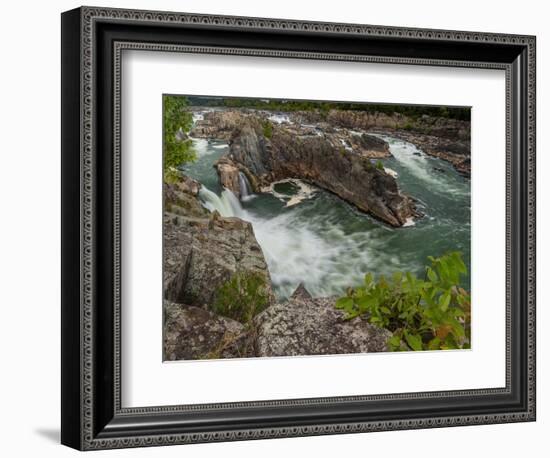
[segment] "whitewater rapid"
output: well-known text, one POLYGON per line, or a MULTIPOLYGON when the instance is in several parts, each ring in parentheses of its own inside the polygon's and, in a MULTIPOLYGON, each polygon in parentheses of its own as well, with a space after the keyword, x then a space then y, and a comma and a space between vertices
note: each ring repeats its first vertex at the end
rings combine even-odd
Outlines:
POLYGON ((347 287, 361 283, 366 272, 389 275, 396 270, 410 270, 422 276, 427 256, 439 255, 446 251, 458 249, 464 253, 467 266, 469 262, 470 199, 468 182, 457 174, 449 164, 427 156, 412 144, 389 137, 383 137, 389 144, 393 157, 383 160, 384 165, 397 174, 401 189, 418 199, 420 208, 426 216, 401 228, 391 228, 361 213, 333 195, 299 180, 282 180, 254 195, 244 174, 239 176, 241 201, 229 190, 221 188, 213 163, 229 150, 227 143, 193 139, 198 151, 198 161, 185 171, 203 184, 199 196, 205 208, 227 217, 235 216, 250 222, 266 259, 276 294, 281 298, 288 297, 301 281, 314 296, 341 295, 347 287), (441 169, 446 173, 434 172, 434 167, 441 169))

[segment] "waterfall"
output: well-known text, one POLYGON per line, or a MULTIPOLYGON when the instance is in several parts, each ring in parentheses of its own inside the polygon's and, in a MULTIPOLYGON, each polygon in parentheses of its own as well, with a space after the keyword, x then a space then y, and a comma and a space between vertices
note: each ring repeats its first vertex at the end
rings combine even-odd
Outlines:
POLYGON ((239 172, 239 186, 240 190, 241 200, 245 201, 250 199, 250 197, 252 197, 251 187, 248 179, 244 173, 243 172, 239 172))
POLYGON ((397 269, 424 274, 424 261, 428 255, 434 255, 450 249, 463 251, 469 264, 470 199, 468 183, 439 159, 429 157, 409 143, 389 137, 383 137, 389 141, 393 157, 383 160, 384 166, 389 167, 399 174, 399 183, 403 190, 423 202, 429 217, 423 218, 414 228, 412 220, 405 224, 410 227, 398 232, 350 210, 349 206, 325 192, 299 180, 289 179, 274 183, 254 195, 245 174, 240 175, 238 185, 243 197, 240 201, 231 191, 219 187, 219 178, 212 164, 224 151, 217 148, 218 143, 204 141, 200 146, 205 149, 196 162, 188 165, 189 175, 201 182, 199 198, 203 206, 211 212, 215 210, 225 217, 238 217, 251 223, 257 240, 263 251, 275 292, 280 299, 288 297, 301 281, 314 296, 325 297, 343 294, 350 285, 362 283, 366 271, 389 276, 397 269), (433 164, 448 169, 449 173, 436 173, 432 171, 433 164), (313 194, 318 197, 307 201, 313 194))
POLYGON ((224 189, 220 196, 208 189, 206 186, 202 185, 199 191, 199 196, 205 208, 212 212, 217 209, 221 216, 227 217, 244 215, 244 211, 242 208, 238 199, 230 190, 224 189))

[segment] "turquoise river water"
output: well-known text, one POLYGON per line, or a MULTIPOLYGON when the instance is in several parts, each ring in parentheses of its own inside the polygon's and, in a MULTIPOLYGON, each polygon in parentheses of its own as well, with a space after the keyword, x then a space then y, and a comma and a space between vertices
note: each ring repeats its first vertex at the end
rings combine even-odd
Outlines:
MULTIPOLYGON (((417 199, 419 208, 425 215, 406 227, 392 228, 360 212, 337 197, 318 188, 293 180, 275 184, 270 192, 253 195, 245 178, 241 175, 241 191, 245 197, 240 200, 230 191, 221 188, 213 163, 229 150, 227 143, 193 138, 199 159, 185 168, 186 173, 201 182, 203 186, 199 195, 205 207, 211 210, 217 209, 223 216, 237 216, 252 223, 256 237, 265 255, 275 291, 279 298, 287 298, 301 281, 314 296, 341 295, 348 286, 361 283, 366 272, 389 275, 396 270, 409 271, 422 275, 429 255, 438 256, 452 250, 462 251, 468 270, 470 265, 470 181, 458 174, 449 163, 426 155, 411 144, 394 138, 382 136, 389 144, 393 157, 383 160, 384 166, 397 174, 397 179, 401 190, 417 199)), ((465 278, 463 286, 469 289, 469 278, 465 278)))

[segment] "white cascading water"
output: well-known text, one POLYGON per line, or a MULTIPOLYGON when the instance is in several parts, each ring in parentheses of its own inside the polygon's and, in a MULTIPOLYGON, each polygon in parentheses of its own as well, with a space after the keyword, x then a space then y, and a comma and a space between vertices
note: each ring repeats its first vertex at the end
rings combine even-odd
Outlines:
POLYGON ((460 186, 455 186, 446 174, 432 170, 436 163, 440 166, 446 167, 445 163, 426 155, 426 154, 414 145, 408 142, 391 138, 383 135, 377 135, 373 135, 383 139, 389 143, 392 156, 414 176, 428 185, 432 192, 446 194, 453 193, 457 193, 462 195, 469 194, 470 191, 468 187, 460 186))
POLYGON ((239 172, 239 184, 241 200, 249 200, 252 194, 251 189, 251 187, 247 177, 246 176, 243 172, 239 172))
POLYGON ((273 114, 268 117, 269 120, 278 124, 286 123, 290 123, 290 120, 288 115, 284 114, 280 113, 282 114, 273 114))
POLYGON ((450 165, 426 155, 411 144, 394 138, 384 137, 389 143, 393 157, 384 162, 399 174, 400 183, 414 185, 414 196, 426 201, 427 217, 417 222, 417 228, 393 229, 356 214, 351 210, 342 211, 343 205, 325 193, 296 180, 289 180, 296 188, 292 194, 277 194, 273 186, 263 189, 260 194, 253 194, 244 174, 239 175, 241 201, 229 190, 213 192, 206 186, 217 186, 218 178, 212 164, 228 144, 193 139, 200 159, 190 167, 190 174, 203 183, 199 195, 205 208, 211 211, 217 210, 224 217, 238 217, 251 223, 267 262, 276 293, 281 298, 289 296, 301 281, 314 296, 329 296, 341 294, 348 286, 361 283, 366 272, 389 275, 396 270, 415 271, 422 268, 426 257, 451 249, 461 249, 467 254, 469 219, 457 213, 462 207, 467 211, 469 199, 469 185, 458 178, 450 165), (436 232, 450 235, 436 247, 433 243, 422 244, 423 240, 433 241, 436 232), (313 196, 319 196, 310 205, 297 205, 313 196), (272 198, 284 202, 283 208, 273 203, 272 198), (434 171, 433 166, 445 168, 445 173, 434 171))
POLYGON ((334 225, 321 236, 314 230, 324 223, 323 214, 308 220, 302 220, 289 211, 268 219, 263 218, 243 208, 238 198, 229 189, 224 189, 220 196, 210 190, 203 185, 198 195, 206 208, 211 211, 217 210, 222 216, 229 217, 236 216, 251 223, 257 240, 261 247, 269 267, 270 275, 280 294, 287 296, 291 294, 299 283, 303 282, 311 293, 317 296, 330 295, 349 285, 350 279, 362 280, 365 270, 374 263, 371 251, 374 245, 366 233, 360 237, 347 235, 342 229, 334 225), (346 256, 354 253, 354 263, 345 262, 346 256))
POLYGON ((205 208, 212 212, 217 209, 221 216, 228 217, 237 216, 241 217, 244 211, 235 195, 227 189, 222 192, 220 197, 203 185, 199 192, 199 197, 202 201, 205 208))

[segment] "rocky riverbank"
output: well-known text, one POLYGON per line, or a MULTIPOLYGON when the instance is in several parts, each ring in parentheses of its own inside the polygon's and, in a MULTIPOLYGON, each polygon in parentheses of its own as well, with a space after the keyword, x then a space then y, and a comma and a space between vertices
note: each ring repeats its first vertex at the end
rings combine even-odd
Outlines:
POLYGON ((417 117, 396 113, 391 114, 376 112, 362 112, 347 110, 331 110, 326 114, 315 112, 299 112, 294 115, 295 119, 301 122, 328 124, 334 128, 360 129, 367 132, 387 134, 413 143, 427 154, 450 162, 458 172, 465 176, 470 176, 470 121, 424 115, 417 117))
MULTIPOLYGON (((428 155, 442 159, 452 164, 458 172, 464 176, 469 177, 471 172, 470 163, 471 147, 470 122, 456 119, 430 116, 426 115, 415 117, 397 113, 390 114, 377 112, 366 112, 347 110, 331 110, 327 112, 313 111, 301 111, 281 114, 275 125, 284 127, 290 134, 299 136, 310 135, 323 135, 335 148, 344 147, 344 149, 369 158, 384 158, 390 155, 388 150, 373 144, 373 137, 368 133, 387 134, 413 143, 428 155)), ((224 110, 208 112, 192 132, 192 136, 204 138, 215 138, 230 141, 234 132, 242 125, 242 120, 257 117, 267 120, 271 116, 269 112, 241 109, 243 110, 224 110)))
MULTIPOLYGON (((175 184, 164 184, 164 360, 331 354, 386 351, 386 341, 391 334, 386 330, 371 325, 364 319, 345 320, 343 312, 334 308, 335 298, 314 298, 300 285, 289 299, 278 303, 273 295, 270 275, 262 250, 257 241, 250 223, 234 217, 222 217, 216 212, 211 213, 203 208, 198 197, 201 187, 200 183, 184 176, 175 184), (221 313, 216 307, 221 295, 228 294, 227 287, 237 275, 256 275, 263 280, 262 289, 266 300, 265 307, 246 320, 238 321, 221 313)), ((239 302, 238 290, 237 295, 235 301, 239 302)))

